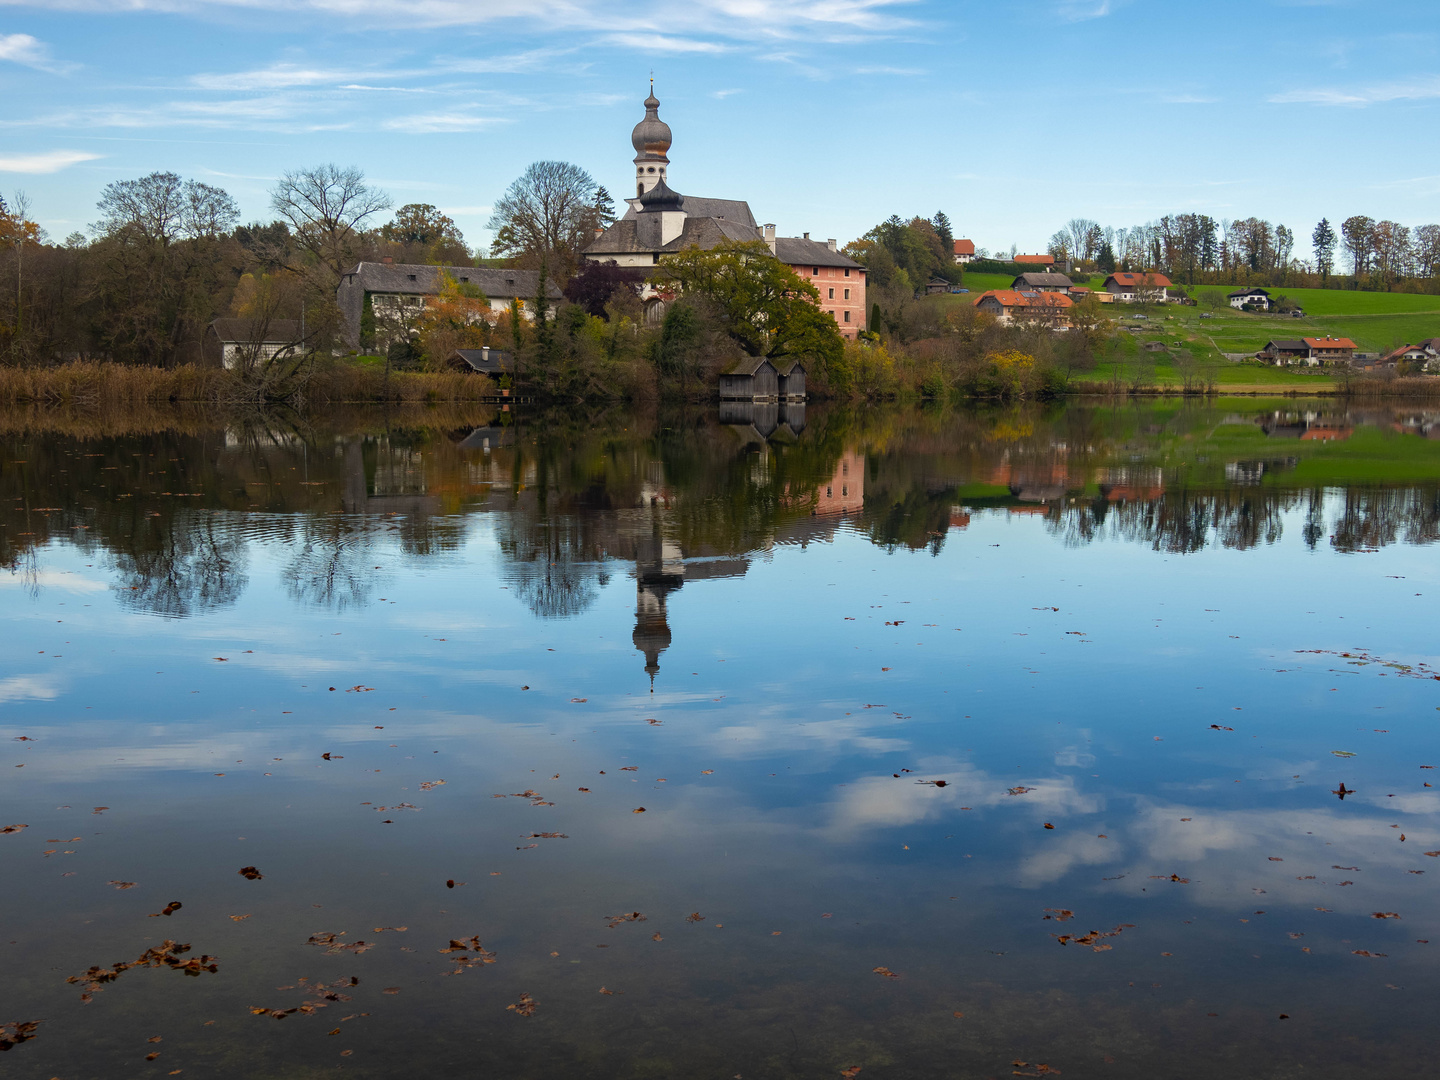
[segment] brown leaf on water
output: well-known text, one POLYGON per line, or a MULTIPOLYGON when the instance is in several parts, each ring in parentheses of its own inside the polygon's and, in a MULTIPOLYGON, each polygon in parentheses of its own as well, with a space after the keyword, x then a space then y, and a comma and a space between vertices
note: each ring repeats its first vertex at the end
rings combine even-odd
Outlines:
POLYGON ((438 780, 421 782, 419 786, 421 791, 427 791, 439 786, 443 785, 447 782, 443 779, 438 780))
POLYGON ((338 1027, 326 1033, 330 1036, 337 1035, 341 1033, 341 1029, 338 1027))
POLYGON ((1384 958, 1388 956, 1388 954, 1378 953, 1373 953, 1367 950, 1361 949, 1352 951, 1352 955, 1377 958, 1384 958))
POLYGON ((633 810, 632 813, 642 813, 646 812, 646 808, 641 807, 633 810))
POLYGON ((113 886, 119 891, 123 891, 135 887, 137 883, 133 882, 127 882, 116 880, 112 880, 106 883, 113 886))
POLYGON ((452 879, 447 879, 446 886, 448 889, 452 889, 456 887, 456 882, 452 879))
POLYGON ((28 824, 14 824, 0 828, 0 834, 8 834, 17 833, 22 830, 29 827, 28 824))
POLYGON ((692 912, 690 915, 686 916, 686 921, 690 923, 697 923, 704 920, 706 917, 697 912, 692 912))
POLYGON ((862 1066, 856 1065, 840 1070, 840 1076, 847 1078, 852 1078, 857 1076, 862 1070, 862 1066))
POLYGON ((638 771, 638 766, 625 766, 627 767, 623 767, 618 771, 638 771))
POLYGON ((1378 920, 1385 919, 1398 919, 1402 918, 1396 913, 1390 912, 1373 912, 1371 917, 1378 920))
POLYGON ((7 1051, 14 1046, 34 1038, 36 1030, 41 1021, 17 1021, 0 1024, 0 1052, 7 1051))
POLYGON ((872 972, 880 975, 886 978, 895 979, 899 978, 898 974, 883 966, 872 968, 872 972))
POLYGON ((1047 908, 1042 910, 1048 913, 1042 916, 1044 920, 1067 921, 1074 917, 1074 912, 1068 909, 1047 908))
POLYGON ((152 1061, 156 1059, 160 1056, 160 1052, 151 1052, 145 1056, 145 1060, 152 1061))
POLYGON ((522 992, 517 1002, 506 1007, 508 1011, 514 1011, 520 1016, 528 1017, 534 1014, 538 1002, 527 992, 522 992))
POLYGON ((619 992, 608 989, 602 986, 598 992, 603 995, 612 996, 618 993, 622 993, 624 992, 619 992))
POLYGON ((68 977, 65 981, 70 984, 83 984, 82 1002, 87 1003, 107 984, 116 980, 125 972, 133 968, 152 968, 167 967, 180 971, 187 976, 197 977, 203 972, 218 972, 217 957, 206 955, 185 960, 179 958, 190 950, 192 946, 167 939, 160 945, 147 949, 136 961, 115 963, 108 968, 93 966, 81 975, 68 977))
POLYGON ((931 786, 937 788, 943 788, 949 785, 949 781, 943 780, 917 780, 916 783, 925 786, 931 786))
POLYGON ((247 914, 241 915, 235 915, 227 916, 233 921, 239 923, 251 917, 251 914, 247 914))
POLYGON ((401 987, 389 987, 387 988, 383 988, 381 992, 387 995, 398 995, 401 991, 401 987))
POLYGON ((529 838, 568 838, 567 834, 563 834, 556 832, 541 832, 539 833, 532 833, 529 838))
POLYGON ((579 787, 576 791, 584 793, 589 793, 591 789, 584 787, 579 787))
POLYGON ((391 932, 404 932, 408 931, 408 927, 401 926, 399 927, 374 927, 374 933, 391 932))
POLYGON ((1268 861, 1277 862, 1282 862, 1285 860, 1280 857, 1268 857, 1268 861))
POLYGON ((169 916, 175 911, 181 909, 183 905, 177 901, 169 903, 160 913, 152 913, 147 917, 154 917, 169 916))
POLYGON ((154 1043, 159 1043, 164 1040, 162 1036, 153 1036, 148 1038, 147 1037, 147 1042, 154 1043))
POLYGON ((340 1052, 340 1056, 345 1056, 347 1057, 353 1055, 353 1050, 346 1049, 340 1052))
POLYGON ((652 940, 658 942, 663 940, 662 934, 661 936, 658 932, 652 935, 652 940))
POLYGON ((1023 795, 1024 794, 1034 790, 1034 788, 1022 786, 1018 786, 1007 789, 1007 794, 1013 796, 1023 795))
POLYGON ((711 769, 701 770, 702 775, 712 775, 714 771, 711 769))
POLYGON ((242 868, 238 872, 239 875, 244 877, 248 880, 258 880, 264 877, 254 866, 247 866, 242 868))
POLYGON ((1055 826, 1048 822, 1043 825, 1044 829, 1049 830, 1054 830, 1055 826))
POLYGON ((637 911, 629 913, 613 916, 605 917, 610 921, 606 924, 610 928, 614 928, 626 922, 636 922, 647 921, 647 917, 637 911))

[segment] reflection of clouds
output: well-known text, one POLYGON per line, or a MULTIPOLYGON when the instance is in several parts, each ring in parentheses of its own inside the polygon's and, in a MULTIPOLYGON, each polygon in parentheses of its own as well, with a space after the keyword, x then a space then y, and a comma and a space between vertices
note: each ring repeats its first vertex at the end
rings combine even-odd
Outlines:
POLYGON ((729 757, 755 756, 796 748, 814 749, 818 746, 833 750, 849 747, 869 753, 889 753, 909 749, 909 740, 882 737, 869 733, 873 725, 858 718, 844 718, 835 720, 787 724, 782 730, 779 726, 783 721, 776 716, 771 723, 763 719, 716 729, 706 740, 716 753, 729 757))
POLYGON ((41 675, 15 676, 0 680, 0 703, 28 700, 51 700, 59 696, 59 691, 52 677, 41 675))
POLYGON ((1057 751, 1054 760, 1056 767, 1087 767, 1093 765, 1096 759, 1095 755, 1076 746, 1067 746, 1057 751))
POLYGON ((830 830, 837 833, 914 824, 960 812, 960 807, 1013 807, 1028 813, 1059 817, 1097 812, 1103 803, 1100 797, 1079 792, 1072 777, 1015 781, 1032 789, 1022 795, 1007 795, 1007 783, 966 763, 931 767, 896 779, 892 776, 862 778, 846 787, 834 806, 830 830), (946 780, 944 789, 925 785, 918 780, 946 780))
POLYGON ((106 583, 88 578, 74 572, 50 570, 37 570, 23 576, 15 574, 0 576, 0 587, 12 586, 30 589, 49 587, 75 593, 105 592, 110 587, 106 583))
POLYGON ((1440 794, 1423 792, 1404 795, 1397 795, 1393 797, 1377 795, 1363 801, 1379 808, 1406 814, 1424 814, 1429 815, 1440 812, 1440 794))
POLYGON ((1020 867, 1020 885, 1035 887, 1057 881, 1078 866, 1114 863, 1124 855, 1124 847, 1114 840, 1101 839, 1094 834, 1079 838, 1066 836, 1062 844, 1050 846, 1025 858, 1020 867))

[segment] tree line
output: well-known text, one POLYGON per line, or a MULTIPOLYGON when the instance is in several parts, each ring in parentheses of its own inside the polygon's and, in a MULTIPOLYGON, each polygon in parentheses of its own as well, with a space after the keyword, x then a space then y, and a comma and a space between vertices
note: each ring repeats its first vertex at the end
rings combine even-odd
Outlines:
POLYGON ((1335 225, 1323 218, 1311 231, 1312 258, 1306 260, 1295 255, 1296 233, 1289 227, 1258 218, 1218 219, 1199 213, 1167 215, 1147 224, 1118 229, 1084 218, 1073 219, 1051 236, 1047 250, 1057 257, 1070 258, 1095 271, 1160 271, 1187 285, 1227 283, 1327 287, 1333 283, 1359 289, 1440 292, 1440 224, 1409 226, 1356 214, 1335 225))

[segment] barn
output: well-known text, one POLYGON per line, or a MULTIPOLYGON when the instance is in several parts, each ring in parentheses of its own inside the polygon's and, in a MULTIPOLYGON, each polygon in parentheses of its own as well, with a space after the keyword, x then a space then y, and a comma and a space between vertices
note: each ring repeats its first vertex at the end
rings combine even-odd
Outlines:
POLYGON ((780 393, 780 382, 778 370, 768 358, 747 356, 733 364, 718 377, 721 400, 760 401, 778 401, 780 393))

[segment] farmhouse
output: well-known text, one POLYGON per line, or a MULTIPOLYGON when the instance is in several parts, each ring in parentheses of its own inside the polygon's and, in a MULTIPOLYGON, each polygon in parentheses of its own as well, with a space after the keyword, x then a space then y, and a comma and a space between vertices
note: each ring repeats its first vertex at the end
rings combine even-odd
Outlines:
POLYGON ((1381 363, 1395 364, 1400 362, 1411 363, 1425 363, 1440 357, 1440 349, 1435 348, 1440 341, 1436 339, 1430 339, 1417 345, 1406 344, 1395 349, 1380 358, 1381 363))
POLYGON ((956 264, 964 265, 975 259, 976 251, 974 242, 969 239, 958 239, 953 242, 953 257, 956 264))
POLYGON ((1231 307, 1239 310, 1247 305, 1269 310, 1272 303, 1269 293, 1265 289, 1259 288, 1248 288, 1229 293, 1228 300, 1231 307))
POLYGON ((1022 292, 1014 290, 991 290, 982 294, 972 303, 980 310, 994 316, 1003 326, 1018 321, 1036 322, 1057 329, 1069 329, 1069 310, 1074 304, 1067 294, 1052 292, 1022 292))
POLYGON ((1170 280, 1164 274, 1154 273, 1116 272, 1106 278, 1103 288, 1119 301, 1128 303, 1140 300, 1147 300, 1164 303, 1168 298, 1167 291, 1171 286, 1170 280))
POLYGON ((823 243, 811 240, 809 233, 800 238, 775 237, 775 226, 767 225, 762 234, 776 257, 817 288, 820 294, 819 306, 836 320, 843 337, 854 338, 864 326, 866 317, 866 270, 857 262, 837 250, 837 240, 830 239, 823 243))
POLYGON ((295 352, 301 348, 303 335, 300 322, 296 320, 263 320, 247 318, 224 318, 215 320, 207 327, 202 339, 201 354, 204 366, 230 369, 247 366, 270 360, 283 351, 295 352))
MULTIPOLYGON (((382 349, 390 337, 408 330, 408 324, 420 316, 430 301, 441 293, 442 273, 448 273, 458 285, 473 285, 487 298, 489 309, 496 314, 505 311, 518 299, 525 317, 531 319, 539 286, 538 271, 392 263, 389 259, 381 263, 360 262, 344 274, 337 290, 337 302, 343 318, 343 336, 351 348, 362 348, 362 323, 368 302, 377 325, 374 346, 382 349)), ((563 297, 558 286, 549 281, 545 296, 552 306, 563 297)))
POLYGON ((1070 294, 1073 288, 1073 283, 1068 277, 1059 273, 1028 272, 1018 275, 1012 282, 1011 290, 1026 292, 1050 292, 1070 294))
POLYGON ((1312 365, 1339 362, 1347 362, 1353 359, 1357 346, 1351 339, 1328 337, 1322 338, 1308 338, 1302 339, 1310 348, 1309 360, 1312 365))

